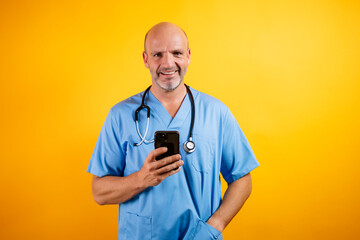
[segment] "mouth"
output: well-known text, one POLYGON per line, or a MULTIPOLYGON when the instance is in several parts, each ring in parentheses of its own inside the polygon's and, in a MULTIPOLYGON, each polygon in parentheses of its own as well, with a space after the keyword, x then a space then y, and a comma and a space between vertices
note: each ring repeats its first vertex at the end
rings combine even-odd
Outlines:
POLYGON ((171 71, 161 71, 160 70, 159 75, 162 75, 168 78, 174 77, 177 73, 178 72, 180 71, 176 70, 173 70, 171 71))

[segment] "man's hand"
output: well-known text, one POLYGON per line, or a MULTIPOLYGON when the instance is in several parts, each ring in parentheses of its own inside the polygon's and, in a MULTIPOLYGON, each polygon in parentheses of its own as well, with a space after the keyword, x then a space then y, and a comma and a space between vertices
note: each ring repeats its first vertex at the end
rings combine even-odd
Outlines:
POLYGON ((160 160, 155 160, 156 157, 166 152, 167 148, 163 147, 151 151, 146 158, 142 167, 140 170, 130 175, 124 177, 110 176, 99 177, 94 175, 93 180, 93 193, 94 199, 99 205, 112 204, 119 204, 128 200, 140 193, 151 186, 155 186, 162 182, 166 178, 180 171, 184 162, 180 160, 181 156, 178 154, 167 157, 160 160))
POLYGON ((215 212, 208 220, 207 223, 221 232, 225 229, 225 227, 229 224, 231 220, 242 207, 245 202, 250 195, 252 188, 252 182, 250 172, 244 176, 229 184, 224 196, 223 200, 219 208, 215 212))
POLYGON ((154 150, 150 152, 146 158, 142 167, 137 174, 139 176, 140 180, 143 184, 143 187, 155 186, 159 184, 166 178, 180 171, 181 167, 184 163, 181 159, 180 154, 176 154, 159 160, 154 159, 158 156, 166 152, 168 148, 162 147, 154 150))

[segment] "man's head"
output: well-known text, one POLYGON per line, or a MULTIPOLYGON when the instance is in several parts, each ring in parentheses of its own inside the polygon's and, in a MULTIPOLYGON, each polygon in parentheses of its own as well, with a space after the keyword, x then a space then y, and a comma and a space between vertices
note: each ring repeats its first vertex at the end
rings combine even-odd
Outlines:
POLYGON ((181 28, 174 24, 166 22, 162 22, 152 27, 145 36, 143 58, 145 65, 149 70, 151 74, 153 82, 158 86, 164 90, 169 91, 175 90, 183 81, 188 66, 190 62, 190 50, 188 46, 188 40, 186 34, 181 28))

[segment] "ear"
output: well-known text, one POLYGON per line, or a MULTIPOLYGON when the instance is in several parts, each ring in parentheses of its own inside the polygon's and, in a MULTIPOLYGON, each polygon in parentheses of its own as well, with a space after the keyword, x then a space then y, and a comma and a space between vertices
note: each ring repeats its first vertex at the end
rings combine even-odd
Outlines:
POLYGON ((190 63, 191 55, 191 51, 189 48, 188 50, 188 66, 190 63))
POLYGON ((145 50, 142 54, 144 63, 146 68, 149 68, 148 63, 148 58, 146 53, 145 50))

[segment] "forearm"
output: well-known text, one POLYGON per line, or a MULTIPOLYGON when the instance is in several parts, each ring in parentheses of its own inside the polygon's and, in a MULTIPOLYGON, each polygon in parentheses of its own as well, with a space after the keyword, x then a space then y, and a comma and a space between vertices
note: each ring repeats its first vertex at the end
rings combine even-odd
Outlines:
POLYGON ((130 175, 123 177, 111 176, 99 177, 94 175, 92 186, 94 199, 99 205, 110 204, 119 204, 129 200, 149 187, 158 185, 166 178, 180 171, 184 161, 180 160, 181 156, 178 154, 173 155, 165 158, 160 161, 155 160, 156 157, 167 151, 167 148, 161 147, 163 148, 158 148, 149 153, 149 154, 145 160, 144 164, 140 170, 130 175))
POLYGON ((209 224, 217 229, 222 232, 232 219, 242 207, 247 199, 250 195, 252 188, 252 184, 251 177, 250 173, 231 183, 228 187, 224 195, 223 200, 220 206, 215 213, 211 216, 207 222, 209 224))
POLYGON ((144 185, 137 176, 138 172, 137 172, 125 177, 110 176, 98 177, 94 175, 92 184, 93 194, 94 199, 97 203, 101 205, 110 204, 119 204, 124 202, 130 199, 143 191, 147 188, 144 185))

